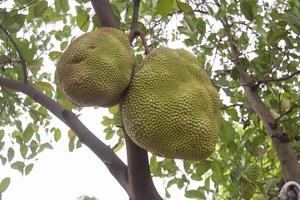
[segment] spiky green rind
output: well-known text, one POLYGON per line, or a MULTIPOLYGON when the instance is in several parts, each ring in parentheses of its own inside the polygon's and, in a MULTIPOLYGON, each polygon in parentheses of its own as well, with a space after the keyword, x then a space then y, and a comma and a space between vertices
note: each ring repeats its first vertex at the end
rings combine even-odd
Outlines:
POLYGON ((94 31, 86 33, 73 41, 62 55, 58 63, 57 70, 58 83, 70 101, 74 102, 80 106, 97 106, 108 107, 118 103, 121 95, 127 87, 131 78, 135 60, 133 51, 130 46, 128 39, 125 33, 117 29, 107 27, 103 27, 94 31))
POLYGON ((174 158, 194 160, 199 160, 207 158, 214 151, 218 138, 218 132, 220 124, 219 97, 204 69, 199 65, 196 57, 187 51, 180 49, 159 48, 155 50, 145 59, 143 68, 134 76, 130 84, 126 95, 122 102, 121 112, 125 129, 131 139, 139 146, 155 154, 170 158, 174 158))

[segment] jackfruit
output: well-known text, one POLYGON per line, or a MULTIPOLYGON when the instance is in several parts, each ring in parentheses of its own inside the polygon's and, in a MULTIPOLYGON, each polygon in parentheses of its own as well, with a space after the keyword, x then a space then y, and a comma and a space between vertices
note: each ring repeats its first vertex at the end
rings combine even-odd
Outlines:
POLYGON ((205 71, 200 65, 196 57, 187 51, 182 49, 158 48, 150 53, 145 59, 142 67, 133 77, 126 94, 121 102, 121 113, 124 127, 129 137, 139 146, 155 154, 170 158, 193 160, 199 160, 204 159, 211 155, 215 148, 218 138, 218 133, 221 121, 221 117, 219 108, 220 102, 217 91, 213 86, 208 76, 205 71))
POLYGON ((61 56, 57 68, 57 72, 58 84, 70 101, 80 106, 97 106, 108 107, 117 104, 119 101, 120 97, 129 84, 132 74, 135 60, 133 51, 130 46, 128 39, 125 33, 117 29, 106 27, 104 27, 84 34, 73 41, 61 56))

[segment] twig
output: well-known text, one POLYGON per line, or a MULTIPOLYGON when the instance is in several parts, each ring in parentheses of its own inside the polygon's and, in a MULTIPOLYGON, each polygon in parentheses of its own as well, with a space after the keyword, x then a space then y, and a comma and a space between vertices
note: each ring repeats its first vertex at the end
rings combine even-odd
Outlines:
POLYGON ((23 82, 24 84, 28 83, 27 71, 26 66, 26 62, 22 53, 20 49, 15 42, 11 36, 5 28, 1 25, 0 24, 0 28, 4 33, 13 45, 15 48, 17 52, 19 57, 20 57, 20 61, 23 71, 24 78, 23 82))
POLYGON ((229 105, 225 105, 220 108, 223 110, 224 110, 228 108, 239 106, 239 107, 243 107, 244 105, 245 104, 240 104, 236 103, 236 104, 229 105))
POLYGON ((292 74, 282 77, 283 78, 273 79, 261 80, 257 81, 256 85, 265 84, 272 82, 276 82, 283 81, 287 80, 299 74, 300 74, 300 70, 298 71, 292 73, 292 74))
POLYGON ((16 124, 17 129, 21 132, 23 132, 23 129, 20 121, 17 117, 17 114, 15 110, 11 108, 13 107, 8 103, 7 102, 8 109, 9 107, 10 113, 11 113, 14 120, 16 124))
POLYGON ((34 0, 30 2, 26 5, 20 8, 13 10, 9 11, 12 12, 17 12, 28 7, 33 4, 37 2, 39 0, 34 0))
POLYGON ((287 111, 283 113, 278 117, 276 118, 274 122, 274 126, 277 127, 278 125, 278 121, 279 123, 280 119, 286 115, 287 115, 294 110, 294 109, 299 107, 299 105, 295 105, 295 106, 290 107, 287 111))
POLYGON ((140 38, 144 47, 145 53, 145 55, 148 55, 149 51, 149 46, 148 48, 147 42, 145 36, 142 32, 138 31, 135 31, 135 35, 141 36, 140 37, 140 38))
POLYGON ((130 44, 132 43, 136 35, 135 33, 137 28, 138 18, 139 10, 140 0, 134 0, 133 9, 133 16, 131 24, 129 36, 128 36, 130 44))

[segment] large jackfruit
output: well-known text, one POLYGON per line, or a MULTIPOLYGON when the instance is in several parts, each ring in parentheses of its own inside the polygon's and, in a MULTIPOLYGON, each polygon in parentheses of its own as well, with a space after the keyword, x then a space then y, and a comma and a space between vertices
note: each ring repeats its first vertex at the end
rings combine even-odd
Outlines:
POLYGON ((58 63, 57 71, 58 83, 70 101, 80 106, 100 106, 107 107, 117 104, 121 95, 127 87, 130 81, 132 74, 134 62, 134 54, 131 48, 127 37, 125 33, 116 29, 107 27, 103 27, 94 31, 86 33, 73 41, 62 55, 58 63))
POLYGON ((142 69, 134 75, 121 105, 121 113, 125 129, 130 138, 139 146, 155 154, 161 155, 168 158, 173 158, 193 160, 199 160, 207 158, 214 151, 218 138, 218 132, 220 124, 219 97, 208 76, 204 70, 199 64, 196 57, 187 51, 182 49, 159 48, 151 53, 145 60, 142 69))

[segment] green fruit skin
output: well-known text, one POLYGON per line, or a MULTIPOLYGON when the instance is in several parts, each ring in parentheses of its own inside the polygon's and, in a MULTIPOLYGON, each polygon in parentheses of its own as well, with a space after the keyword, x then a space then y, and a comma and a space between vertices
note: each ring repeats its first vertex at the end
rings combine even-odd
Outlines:
POLYGON ((182 49, 159 48, 153 51, 145 58, 143 68, 135 74, 129 86, 127 93, 122 101, 121 110, 122 117, 125 129, 130 138, 139 146, 155 154, 170 158, 197 160, 205 159, 213 153, 218 139, 218 133, 220 125, 221 117, 219 108, 220 102, 217 92, 205 71, 199 64, 196 57, 187 51, 182 49))
POLYGON ((86 33, 74 40, 62 55, 59 60, 56 73, 57 73, 59 87, 61 88, 70 101, 80 106, 98 106, 107 107, 112 106, 118 103, 122 94, 128 86, 132 75, 135 61, 134 53, 130 46, 128 39, 125 33, 117 29, 107 27, 103 27, 91 32, 86 33))

